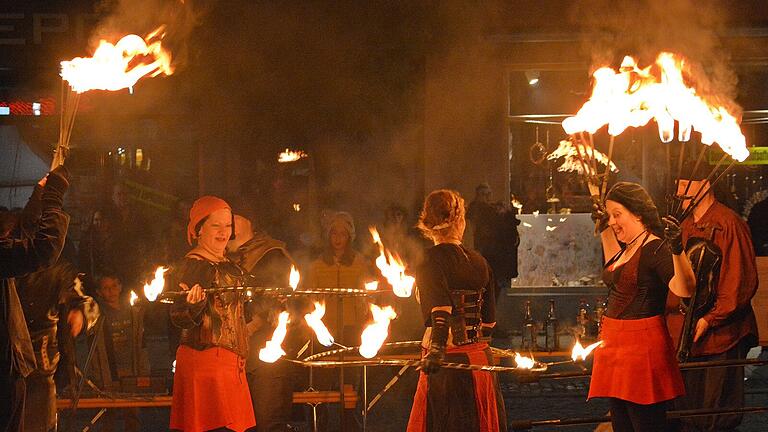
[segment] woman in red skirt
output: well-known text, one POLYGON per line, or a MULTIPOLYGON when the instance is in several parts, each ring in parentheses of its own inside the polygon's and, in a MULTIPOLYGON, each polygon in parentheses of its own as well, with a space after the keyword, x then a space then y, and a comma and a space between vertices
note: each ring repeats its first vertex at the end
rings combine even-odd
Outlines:
POLYGON ((595 350, 591 384, 588 398, 601 397, 609 398, 613 430, 617 432, 651 432, 664 431, 666 424, 666 402, 685 393, 683 382, 663 316, 668 289, 680 297, 689 297, 695 286, 695 277, 686 255, 682 253, 679 225, 672 217, 665 217, 663 226, 654 203, 646 191, 639 184, 622 182, 615 185, 606 196, 605 211, 596 210, 595 217, 600 225, 601 236, 606 262, 603 277, 606 285, 610 288, 607 307, 601 326, 602 345, 595 350), (666 242, 662 243, 660 236, 666 237, 666 242))
POLYGON ((180 345, 177 351, 170 425, 170 429, 188 432, 219 431, 243 431, 256 425, 244 367, 248 348, 243 308, 244 296, 236 291, 206 296, 201 287, 233 285, 245 272, 225 257, 226 244, 233 236, 233 219, 230 207, 225 201, 213 196, 203 196, 193 204, 188 225, 188 240, 191 246, 196 239, 196 244, 174 271, 172 277, 188 295, 176 299, 171 308, 171 322, 182 330, 180 345))
POLYGON ((466 432, 470 431, 497 432, 507 430, 505 411, 496 375, 485 371, 466 371, 440 368, 442 361, 482 365, 491 364, 492 358, 486 337, 495 324, 495 306, 496 287, 489 265, 480 254, 463 246, 461 242, 466 225, 465 218, 464 201, 457 192, 448 190, 433 191, 427 198, 419 222, 419 228, 436 244, 425 252, 424 262, 417 273, 418 296, 426 328, 422 345, 424 354, 420 376, 408 425, 408 432, 466 432))

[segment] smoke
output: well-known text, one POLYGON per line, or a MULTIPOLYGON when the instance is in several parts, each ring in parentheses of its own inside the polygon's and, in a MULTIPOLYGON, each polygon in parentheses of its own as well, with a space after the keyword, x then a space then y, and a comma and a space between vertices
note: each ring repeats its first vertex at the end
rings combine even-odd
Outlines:
POLYGON ((729 3, 712 0, 706 0, 694 2, 687 0, 584 0, 577 3, 573 10, 572 20, 582 29, 583 48, 591 54, 593 67, 610 66, 616 67, 624 55, 637 56, 641 67, 651 64, 661 50, 683 55, 687 60, 689 79, 699 94, 711 102, 724 105, 738 117, 740 110, 734 101, 737 91, 737 76, 731 68, 729 54, 723 46, 720 37, 725 32, 728 15, 725 6, 729 3))
POLYGON ((97 46, 100 40, 115 41, 128 34, 134 34, 145 36, 159 27, 164 26, 165 36, 162 44, 167 47, 172 54, 173 65, 177 69, 186 65, 188 57, 188 43, 193 32, 202 22, 202 18, 213 5, 214 1, 172 0, 104 0, 95 5, 95 13, 99 16, 103 17, 92 33, 89 43, 92 47, 97 46))

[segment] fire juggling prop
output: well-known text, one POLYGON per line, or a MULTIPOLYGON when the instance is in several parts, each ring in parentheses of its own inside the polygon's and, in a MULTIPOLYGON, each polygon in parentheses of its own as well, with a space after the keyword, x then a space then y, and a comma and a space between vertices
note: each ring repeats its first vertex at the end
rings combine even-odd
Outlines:
MULTIPOLYGON (((562 126, 573 142, 581 141, 582 146, 576 145, 577 155, 582 165, 592 164, 595 173, 595 148, 593 135, 607 124, 609 139, 608 161, 612 159, 614 139, 629 127, 641 127, 655 119, 658 128, 660 140, 666 144, 676 139, 681 145, 678 162, 677 179, 681 176, 686 142, 690 140, 693 131, 699 132, 702 147, 694 169, 698 168, 707 149, 716 142, 725 153, 707 178, 710 185, 714 184, 733 167, 735 161, 744 161, 749 155, 745 138, 740 129, 738 119, 721 102, 708 100, 691 85, 691 72, 687 61, 682 57, 663 51, 657 58, 655 64, 641 69, 634 58, 626 56, 618 72, 606 66, 593 72, 594 84, 591 97, 574 116, 564 119, 562 126), (734 160, 715 180, 715 174, 728 155, 734 160), (679 132, 675 136, 675 121, 679 132)), ((684 211, 680 200, 672 202, 667 212, 682 222, 705 194, 702 187, 684 211)), ((602 199, 607 185, 607 168, 599 188, 594 185, 590 186, 590 192, 602 199)))
POLYGON ((292 265, 290 270, 289 281, 289 286, 295 291, 297 288, 300 281, 300 274, 298 270, 292 265))
POLYGON ((304 158, 308 157, 308 154, 306 152, 299 150, 291 150, 287 148, 278 155, 278 163, 288 163, 297 161, 304 158))
POLYGON ((380 271, 382 275, 392 287, 394 294, 400 297, 410 297, 415 283, 415 278, 405 274, 405 265, 403 261, 396 252, 391 252, 385 248, 377 229, 370 226, 369 230, 372 236, 373 242, 379 247, 379 255, 375 261, 377 267, 380 271))
POLYGON ((373 316, 373 323, 369 324, 363 331, 361 335, 361 344, 359 348, 360 355, 369 359, 375 357, 388 336, 388 332, 390 321, 396 318, 397 315, 391 306, 380 307, 374 304, 370 304, 370 309, 373 316))
POLYGON ((581 345, 579 341, 577 340, 572 350, 571 357, 572 361, 585 361, 587 357, 591 354, 594 349, 602 345, 603 341, 598 341, 594 343, 589 345, 585 348, 581 345))
POLYGON ((271 339, 266 342, 266 346, 259 351, 259 360, 269 363, 273 363, 282 357, 287 353, 282 349, 282 345, 287 333, 287 325, 290 321, 288 312, 284 311, 279 314, 277 327, 274 331, 271 339))
POLYGON ((165 36, 165 26, 160 26, 143 38, 133 34, 125 36, 114 44, 105 40, 101 41, 91 57, 77 57, 71 60, 61 62, 61 101, 60 134, 52 164, 52 169, 63 163, 69 148, 69 143, 81 93, 92 90, 100 90, 115 91, 127 88, 131 90, 138 80, 146 76, 171 75, 173 71, 170 52, 162 46, 162 41, 165 36))
POLYGON ((315 301, 314 304, 315 308, 313 312, 304 315, 304 318, 307 324, 314 332, 318 340, 318 342, 324 346, 329 347, 334 344, 334 339, 327 328, 323 323, 322 319, 325 314, 326 310, 325 304, 320 302, 315 301))

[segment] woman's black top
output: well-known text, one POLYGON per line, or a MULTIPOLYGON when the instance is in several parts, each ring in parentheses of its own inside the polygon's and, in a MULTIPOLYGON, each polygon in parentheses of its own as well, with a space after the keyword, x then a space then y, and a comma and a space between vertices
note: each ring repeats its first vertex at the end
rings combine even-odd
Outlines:
POLYGON ((660 239, 655 239, 643 245, 626 263, 611 272, 610 267, 617 259, 618 255, 609 261, 604 268, 603 279, 605 283, 610 289, 605 316, 617 319, 641 319, 663 314, 668 292, 668 285, 674 274, 674 269, 671 251, 668 245, 664 244, 659 248, 660 239))
POLYGON ((420 304, 426 328, 431 326, 431 312, 434 307, 449 306, 456 308, 455 299, 451 297, 451 291, 471 291, 476 296, 482 293, 482 302, 480 310, 481 321, 485 323, 492 323, 496 321, 495 314, 495 306, 496 288, 490 267, 484 258, 477 252, 466 248, 462 245, 445 243, 434 246, 426 250, 424 260, 416 275, 420 304))
MULTIPOLYGON (((171 322, 182 330, 180 343, 198 350, 202 350, 217 346, 227 349, 243 357, 247 356, 248 345, 244 311, 245 296, 239 292, 225 292, 214 294, 207 294, 205 300, 195 304, 189 304, 184 296, 177 297, 171 307, 171 322)), ((171 279, 175 289, 179 282, 186 283, 190 289, 197 283, 203 288, 218 287, 236 284, 243 279, 244 271, 234 263, 228 260, 217 263, 202 259, 197 259, 187 256, 175 269, 171 279)))

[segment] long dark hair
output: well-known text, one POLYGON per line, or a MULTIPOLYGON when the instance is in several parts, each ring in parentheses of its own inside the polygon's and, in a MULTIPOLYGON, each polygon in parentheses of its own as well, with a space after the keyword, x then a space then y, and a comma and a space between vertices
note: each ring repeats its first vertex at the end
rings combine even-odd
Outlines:
POLYGON ((628 182, 620 182, 615 184, 607 194, 605 199, 620 203, 632 213, 638 216, 645 227, 654 234, 660 237, 663 235, 663 226, 661 222, 657 208, 649 194, 640 184, 628 182))

